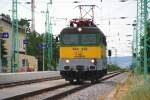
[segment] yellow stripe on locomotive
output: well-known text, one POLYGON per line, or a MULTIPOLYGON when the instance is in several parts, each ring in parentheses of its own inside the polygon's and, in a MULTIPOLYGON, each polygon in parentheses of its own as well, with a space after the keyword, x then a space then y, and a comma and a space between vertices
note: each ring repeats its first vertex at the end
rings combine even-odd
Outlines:
POLYGON ((105 57, 105 48, 103 48, 99 46, 72 46, 68 47, 69 46, 65 47, 60 47, 60 57, 61 59, 66 58, 72 59, 75 58, 101 58, 105 57))

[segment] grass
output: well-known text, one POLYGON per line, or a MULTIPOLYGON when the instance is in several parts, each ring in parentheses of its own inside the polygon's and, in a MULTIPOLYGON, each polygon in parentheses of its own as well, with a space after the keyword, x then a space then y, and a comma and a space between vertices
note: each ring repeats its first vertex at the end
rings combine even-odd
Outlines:
POLYGON ((122 83, 118 83, 116 86, 116 90, 114 95, 113 96, 112 100, 121 100, 121 97, 125 95, 128 91, 130 87, 128 87, 132 84, 130 78, 131 78, 131 74, 130 73, 126 73, 128 74, 128 80, 127 78, 126 82, 122 83))
MULTIPOLYGON (((146 87, 144 84, 143 75, 135 75, 135 76, 131 73, 129 73, 128 76, 128 78, 125 83, 119 83, 116 88, 116 91, 112 99, 113 100, 150 100, 150 87, 149 83, 146 87)), ((150 84, 150 79, 149 82, 150 84)))
POLYGON ((146 87, 143 85, 141 85, 137 87, 130 90, 129 91, 122 99, 123 100, 150 100, 150 87, 146 87))
POLYGON ((125 95, 124 95, 118 100, 150 100, 150 86, 145 86, 143 80, 144 82, 143 77, 143 75, 135 76, 132 75, 127 81, 126 83, 128 86, 128 90, 125 95))

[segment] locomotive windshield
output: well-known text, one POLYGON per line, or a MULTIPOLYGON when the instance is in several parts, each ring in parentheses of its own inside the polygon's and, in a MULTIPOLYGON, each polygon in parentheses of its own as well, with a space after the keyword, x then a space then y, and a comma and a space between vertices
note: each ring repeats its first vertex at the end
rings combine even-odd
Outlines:
POLYGON ((63 34, 62 39, 63 44, 66 45, 95 45, 97 42, 96 38, 96 34, 63 34))
POLYGON ((81 34, 81 44, 96 44, 96 34, 81 34))
POLYGON ((64 34, 62 38, 63 42, 63 44, 70 45, 71 44, 75 45, 79 44, 79 36, 76 34, 64 34))

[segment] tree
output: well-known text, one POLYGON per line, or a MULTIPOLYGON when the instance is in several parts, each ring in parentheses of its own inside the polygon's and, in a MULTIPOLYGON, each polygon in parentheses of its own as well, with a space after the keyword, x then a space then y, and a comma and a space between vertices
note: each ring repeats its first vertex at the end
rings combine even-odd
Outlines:
MULTIPOLYGON (((27 35, 27 36, 29 43, 27 45, 27 54, 33 56, 35 56, 38 60, 38 70, 42 70, 43 68, 42 69, 43 65, 43 48, 39 48, 39 45, 43 43, 44 39, 43 41, 43 35, 45 34, 40 34, 36 32, 33 32, 27 35)), ((52 48, 53 56, 52 54, 53 58, 52 60, 51 58, 51 62, 50 62, 53 67, 54 68, 48 68, 48 49, 49 48, 45 47, 45 55, 44 59, 45 65, 44 63, 45 69, 45 70, 49 70, 54 69, 54 70, 58 69, 56 68, 57 66, 59 54, 59 46, 57 44, 56 40, 52 35, 52 41, 53 41, 52 45, 53 49, 52 48)), ((30 30, 30 24, 28 20, 26 19, 22 19, 19 21, 19 25, 23 27, 26 26, 27 29, 30 30)), ((45 39, 48 40, 48 36, 47 35, 45 39)), ((46 43, 48 42, 47 40, 46 43)))
POLYGON ((18 23, 20 27, 21 25, 22 27, 25 26, 29 28, 30 26, 29 20, 25 19, 22 19, 22 17, 18 23))
POLYGON ((32 33, 31 32, 28 36, 28 39, 29 43, 27 45, 27 54, 32 55, 30 56, 35 56, 38 60, 38 69, 41 70, 42 70, 42 54, 43 56, 42 48, 39 48, 39 44, 41 44, 43 40, 42 35, 39 34, 35 32, 32 33))
POLYGON ((59 43, 56 37, 55 39, 53 36, 53 53, 52 66, 53 64, 55 71, 57 69, 57 65, 59 60, 59 43))

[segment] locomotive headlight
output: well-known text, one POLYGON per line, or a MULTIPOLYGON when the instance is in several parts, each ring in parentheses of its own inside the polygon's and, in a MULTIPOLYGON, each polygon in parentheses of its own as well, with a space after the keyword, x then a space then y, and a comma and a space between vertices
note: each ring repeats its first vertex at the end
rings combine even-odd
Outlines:
POLYGON ((95 63, 95 60, 93 59, 90 61, 93 63, 95 63))
POLYGON ((71 61, 67 59, 66 62, 67 63, 69 63, 71 61))
POLYGON ((82 30, 82 28, 80 27, 77 29, 80 33, 82 30))

